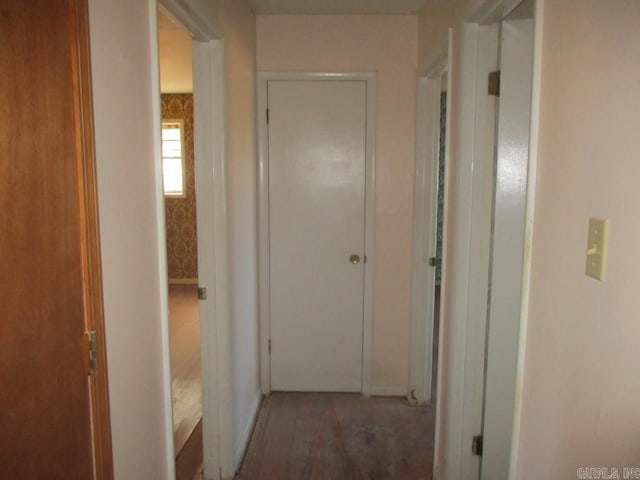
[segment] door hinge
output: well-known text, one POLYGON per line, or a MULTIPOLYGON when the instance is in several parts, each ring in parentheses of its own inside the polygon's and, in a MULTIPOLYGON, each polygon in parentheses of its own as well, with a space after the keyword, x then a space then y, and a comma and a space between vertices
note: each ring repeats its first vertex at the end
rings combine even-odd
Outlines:
POLYGON ((95 331, 90 331, 85 333, 87 339, 88 347, 88 359, 89 363, 88 368, 88 376, 95 376, 97 373, 98 364, 97 351, 97 339, 95 331))
POLYGON ((271 339, 269 339, 268 342, 268 353, 271 354, 271 339))
POLYGON ((207 298, 207 291, 205 287, 199 287, 198 290, 198 299, 201 300, 206 300, 207 298))
POLYGON ((494 96, 500 96, 500 71, 494 71, 489 74, 488 81, 488 94, 494 96))
POLYGON ((483 435, 477 435, 473 437, 472 446, 472 454, 478 456, 482 456, 483 452, 483 435))
POLYGON ((266 123, 269 124, 269 110, 267 107, 266 112, 266 123))

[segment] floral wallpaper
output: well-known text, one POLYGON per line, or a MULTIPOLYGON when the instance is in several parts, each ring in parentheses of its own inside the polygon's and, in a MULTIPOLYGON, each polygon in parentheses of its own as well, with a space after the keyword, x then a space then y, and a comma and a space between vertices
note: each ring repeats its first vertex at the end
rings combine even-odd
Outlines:
POLYGON ((193 94, 161 94, 162 119, 182 119, 184 123, 185 184, 186 194, 184 198, 165 198, 168 267, 169 279, 197 279, 197 236, 194 161, 193 123, 193 94))

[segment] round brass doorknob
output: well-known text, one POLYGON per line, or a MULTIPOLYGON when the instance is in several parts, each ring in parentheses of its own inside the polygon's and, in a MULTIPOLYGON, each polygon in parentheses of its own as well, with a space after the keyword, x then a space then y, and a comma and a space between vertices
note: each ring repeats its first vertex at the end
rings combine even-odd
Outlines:
POLYGON ((355 254, 354 254, 349 257, 350 264, 351 263, 355 265, 359 263, 360 262, 360 258, 359 255, 355 254))

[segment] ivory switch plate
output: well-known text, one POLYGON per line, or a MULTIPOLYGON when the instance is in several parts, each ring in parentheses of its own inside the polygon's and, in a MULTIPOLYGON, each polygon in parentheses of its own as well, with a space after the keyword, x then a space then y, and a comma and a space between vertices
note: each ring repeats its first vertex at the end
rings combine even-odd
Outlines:
POLYGON ((586 256, 586 275, 604 282, 606 278, 607 262, 608 235, 609 233, 609 219, 590 218, 589 223, 588 240, 586 256))

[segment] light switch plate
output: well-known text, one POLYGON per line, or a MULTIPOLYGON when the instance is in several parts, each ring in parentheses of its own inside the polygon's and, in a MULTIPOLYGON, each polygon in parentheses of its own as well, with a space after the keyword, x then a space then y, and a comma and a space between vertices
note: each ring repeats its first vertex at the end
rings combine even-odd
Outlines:
POLYGON ((589 221, 588 242, 586 256, 586 274, 589 276, 601 281, 605 281, 607 268, 607 257, 609 226, 609 220, 596 218, 591 217, 589 221))

